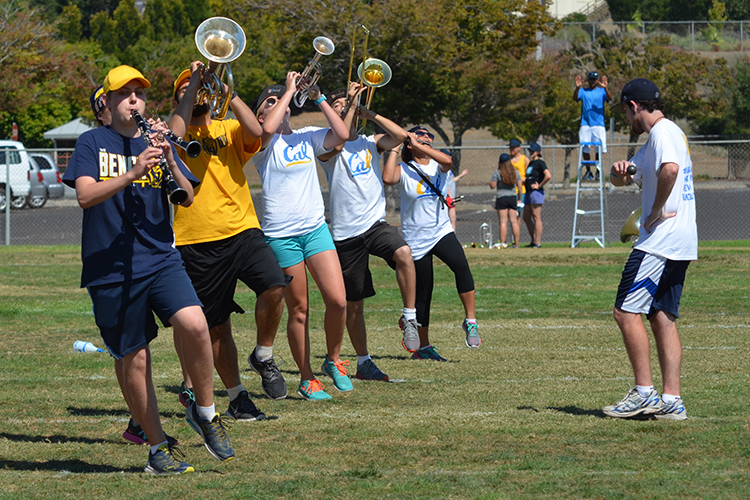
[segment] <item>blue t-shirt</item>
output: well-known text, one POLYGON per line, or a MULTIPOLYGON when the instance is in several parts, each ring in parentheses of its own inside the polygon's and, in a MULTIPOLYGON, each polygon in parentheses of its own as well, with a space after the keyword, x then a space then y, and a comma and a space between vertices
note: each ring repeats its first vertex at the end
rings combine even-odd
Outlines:
POLYGON ((604 88, 598 86, 593 88, 585 87, 580 88, 578 94, 578 101, 582 101, 582 113, 581 126, 605 126, 604 115, 604 103, 609 101, 607 94, 604 88))
MULTIPOLYGON (((168 202, 165 191, 161 188, 162 172, 157 165, 142 179, 132 183, 108 199, 94 206, 84 209, 82 229, 82 268, 81 286, 85 287, 126 282, 152 274, 174 262, 181 262, 180 253, 174 248, 174 235, 170 220, 168 202)), ((146 147, 142 137, 126 138, 107 126, 86 132, 80 136, 63 178, 64 183, 74 188, 76 178, 86 176, 101 182, 124 174, 135 164, 138 156, 146 147)), ((195 186, 199 181, 188 171, 173 149, 174 158, 182 172, 195 186)))

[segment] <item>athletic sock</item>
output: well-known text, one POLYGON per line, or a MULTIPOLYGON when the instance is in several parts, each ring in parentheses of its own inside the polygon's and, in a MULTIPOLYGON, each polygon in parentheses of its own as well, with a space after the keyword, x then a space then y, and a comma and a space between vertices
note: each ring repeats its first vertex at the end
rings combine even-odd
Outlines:
POLYGON ((654 390, 654 386, 644 386, 636 385, 635 388, 641 397, 646 397, 651 394, 651 392, 654 390))
POLYGON ((662 394, 662 399, 664 403, 669 404, 673 403, 679 399, 680 399, 680 395, 662 394))
POLYGON ((168 441, 165 440, 165 441, 156 445, 150 446, 150 452, 152 455, 155 454, 158 450, 158 448, 164 444, 168 444, 168 441))
POLYGON ((215 407, 213 404, 209 407, 204 407, 196 404, 197 415, 202 419, 212 421, 216 414, 215 407))
POLYGON ((416 321, 416 309, 411 309, 404 307, 402 313, 407 321, 416 321))
POLYGON ((255 356, 258 361, 265 361, 273 357, 273 346, 263 346, 258 344, 255 348, 255 356))
POLYGON ((363 356, 357 356, 357 365, 359 366, 363 365, 366 361, 371 359, 371 355, 367 354, 363 356))
POLYGON ((471 324, 477 324, 477 322, 476 318, 470 319, 471 318, 466 318, 466 321, 471 324))
POLYGON ((241 392, 245 390, 241 383, 238 385, 232 388, 226 388, 230 401, 234 401, 239 395, 241 392))

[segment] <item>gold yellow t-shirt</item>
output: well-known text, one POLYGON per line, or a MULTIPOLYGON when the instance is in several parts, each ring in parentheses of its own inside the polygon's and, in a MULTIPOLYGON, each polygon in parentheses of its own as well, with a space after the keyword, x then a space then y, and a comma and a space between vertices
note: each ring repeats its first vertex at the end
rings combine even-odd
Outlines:
MULTIPOLYGON (((511 158, 511 163, 513 167, 514 167, 518 174, 518 178, 522 180, 522 194, 526 192, 524 179, 525 181, 526 175, 527 162, 528 158, 522 154, 515 159, 511 158)), ((516 190, 518 189, 516 186, 516 190)))
POLYGON ((179 156, 201 183, 195 190, 195 198, 193 204, 188 207, 175 206, 174 230, 177 246, 222 240, 235 235, 247 229, 260 227, 243 167, 261 147, 260 139, 245 147, 241 125, 234 118, 224 120, 213 120, 209 126, 189 127, 185 140, 199 142, 203 148, 201 154, 195 158, 189 158, 181 148, 177 148, 179 156))

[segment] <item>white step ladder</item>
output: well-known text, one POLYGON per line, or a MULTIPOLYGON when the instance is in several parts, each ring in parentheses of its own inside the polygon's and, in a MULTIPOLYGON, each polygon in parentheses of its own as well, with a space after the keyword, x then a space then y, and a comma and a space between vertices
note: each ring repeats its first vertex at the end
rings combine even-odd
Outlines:
POLYGON ((605 247, 604 202, 604 177, 601 167, 601 142, 584 142, 579 145, 579 153, 577 174, 575 208, 571 244, 571 248, 575 248, 583 241, 593 240, 603 248, 605 247), (583 181, 583 171, 587 167, 592 167, 597 180, 591 181, 583 181), (591 152, 596 151, 596 160, 583 160, 583 149, 587 145, 591 152), (595 192, 599 196, 583 196, 583 201, 581 193, 595 192), (596 223, 592 216, 598 216, 599 229, 596 233, 596 223), (595 201, 591 198, 598 198, 598 206, 595 201), (582 222, 589 222, 589 224, 582 224, 582 222))

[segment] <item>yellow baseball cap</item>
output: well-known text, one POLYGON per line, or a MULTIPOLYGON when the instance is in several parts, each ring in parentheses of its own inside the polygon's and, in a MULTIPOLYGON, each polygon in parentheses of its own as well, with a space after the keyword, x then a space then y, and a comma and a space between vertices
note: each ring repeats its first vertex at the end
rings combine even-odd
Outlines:
POLYGON ((121 65, 111 70, 104 79, 103 88, 104 93, 107 93, 112 90, 117 90, 121 88, 129 82, 133 80, 137 80, 142 84, 144 88, 149 88, 151 85, 149 81, 136 69, 126 65, 121 65))
POLYGON ((177 92, 180 86, 186 81, 190 79, 192 73, 190 68, 188 68, 180 73, 180 74, 174 82, 174 88, 173 97, 176 98, 177 92))

